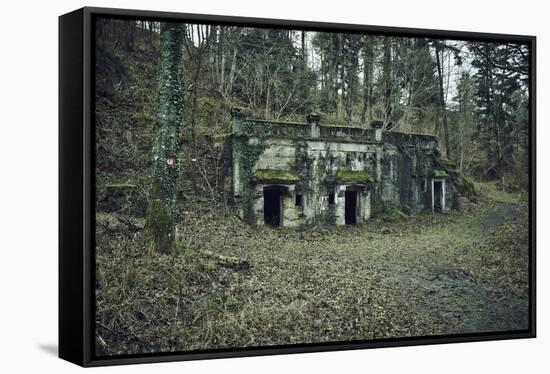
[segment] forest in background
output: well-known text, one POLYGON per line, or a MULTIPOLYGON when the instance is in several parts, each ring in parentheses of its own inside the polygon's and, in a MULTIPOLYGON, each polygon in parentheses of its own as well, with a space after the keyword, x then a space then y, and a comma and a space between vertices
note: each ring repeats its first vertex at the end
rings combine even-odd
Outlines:
MULTIPOLYGON (((322 123, 367 127, 372 120, 383 120, 387 131, 436 135, 443 156, 460 171, 478 180, 498 180, 500 188, 511 191, 526 190, 528 185, 529 87, 529 51, 526 45, 506 43, 441 40, 435 39, 226 26, 182 24, 183 40, 182 88, 183 100, 179 162, 181 166, 180 194, 186 191, 206 193, 214 199, 218 198, 218 173, 222 159, 215 139, 230 132, 230 107, 243 107, 256 119, 303 122, 306 114, 313 112, 320 114, 322 123)), ((151 164, 151 141, 158 105, 158 74, 160 22, 98 19, 96 26, 96 117, 98 194, 106 183, 133 183, 147 190, 151 164)))
POLYGON ((529 224, 527 203, 529 112, 528 48, 521 45, 284 30, 174 24, 97 18, 95 44, 96 218, 95 351, 99 356, 110 355, 329 342, 520 330, 528 326, 529 294, 529 224), (364 226, 315 226, 300 230, 249 226, 224 207, 221 140, 231 132, 230 108, 242 107, 253 117, 275 121, 304 122, 305 114, 320 113, 321 123, 365 127, 373 120, 382 120, 386 131, 435 134, 445 164, 474 180, 457 209, 444 214, 409 215, 396 208, 375 216, 364 226), (108 189, 139 194, 144 206, 132 201, 122 206, 104 206, 108 189))

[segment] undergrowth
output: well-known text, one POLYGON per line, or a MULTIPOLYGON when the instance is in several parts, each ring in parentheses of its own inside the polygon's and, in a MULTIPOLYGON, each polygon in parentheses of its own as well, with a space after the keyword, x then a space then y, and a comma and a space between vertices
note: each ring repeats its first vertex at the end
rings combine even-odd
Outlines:
MULTIPOLYGON (((180 209, 181 223, 177 228, 178 242, 176 254, 168 256, 155 253, 139 229, 125 230, 106 224, 97 224, 96 340, 97 354, 105 355, 177 351, 387 338, 520 329, 525 327, 527 314, 528 264, 527 207, 512 197, 496 194, 468 211, 452 211, 448 214, 399 215, 397 220, 374 219, 361 226, 321 226, 293 229, 248 226, 222 209, 191 200, 180 209), (250 265, 244 268, 227 267, 219 258, 245 258, 250 265)), ((97 219, 107 221, 113 218, 106 214, 97 219)))

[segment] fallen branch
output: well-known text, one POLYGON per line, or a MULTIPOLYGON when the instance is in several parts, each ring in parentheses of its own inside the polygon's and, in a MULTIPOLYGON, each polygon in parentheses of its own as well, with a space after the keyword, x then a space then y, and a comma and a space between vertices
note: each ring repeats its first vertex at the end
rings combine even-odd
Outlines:
POLYGON ((221 265, 225 267, 230 268, 237 270, 247 270, 251 267, 250 263, 246 260, 231 256, 224 256, 213 252, 208 250, 205 250, 200 252, 208 257, 213 259, 221 265))

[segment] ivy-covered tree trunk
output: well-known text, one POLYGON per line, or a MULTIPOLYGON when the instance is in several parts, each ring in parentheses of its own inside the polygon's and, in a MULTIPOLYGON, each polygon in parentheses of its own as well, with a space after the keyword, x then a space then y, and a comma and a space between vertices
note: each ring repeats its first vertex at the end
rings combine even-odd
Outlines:
POLYGON ((182 25, 171 23, 162 23, 160 37, 160 54, 158 84, 158 107, 153 139, 153 145, 152 186, 149 201, 146 226, 148 234, 153 241, 155 249, 159 252, 167 254, 173 252, 175 243, 175 196, 178 173, 178 165, 177 158, 180 128, 183 107, 182 70, 182 53, 184 29, 182 25))
POLYGON ((382 115, 385 123, 387 123, 391 121, 393 107, 392 98, 392 53, 392 41, 391 37, 386 36, 383 40, 383 50, 382 73, 383 101, 383 111, 382 115))

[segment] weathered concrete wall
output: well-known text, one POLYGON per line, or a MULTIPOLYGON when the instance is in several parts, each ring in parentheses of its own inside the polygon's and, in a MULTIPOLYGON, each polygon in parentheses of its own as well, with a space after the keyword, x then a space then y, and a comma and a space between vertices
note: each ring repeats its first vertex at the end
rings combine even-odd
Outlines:
POLYGON ((378 187, 380 201, 393 204, 408 212, 413 213, 431 209, 432 199, 431 181, 436 165, 436 143, 434 138, 430 136, 394 133, 388 132, 383 134, 383 147, 381 164, 382 170, 382 180, 378 187))
POLYGON ((448 210, 453 204, 453 191, 444 171, 438 169, 436 143, 432 136, 383 132, 380 128, 366 129, 320 125, 314 117, 308 124, 253 121, 234 116, 234 132, 230 139, 231 153, 231 193, 238 208, 238 216, 253 224, 264 224, 264 188, 279 187, 283 193, 281 200, 281 226, 298 226, 304 224, 325 223, 342 225, 346 223, 346 191, 355 191, 357 197, 356 212, 356 223, 362 223, 391 204, 409 212, 432 210, 434 199, 433 183, 435 173, 444 185, 444 210, 448 210))

